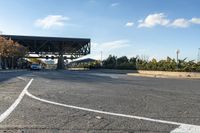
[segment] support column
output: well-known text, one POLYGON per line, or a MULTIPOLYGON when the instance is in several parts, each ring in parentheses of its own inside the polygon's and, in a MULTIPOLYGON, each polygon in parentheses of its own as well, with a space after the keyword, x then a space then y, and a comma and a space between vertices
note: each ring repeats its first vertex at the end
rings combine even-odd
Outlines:
POLYGON ((61 56, 60 54, 58 58, 57 69, 61 69, 61 70, 65 69, 64 60, 63 54, 61 54, 61 56))
POLYGON ((57 68, 58 69, 62 70, 65 69, 64 61, 63 52, 64 54, 63 47, 63 42, 62 42, 59 47, 59 55, 58 59, 57 68))

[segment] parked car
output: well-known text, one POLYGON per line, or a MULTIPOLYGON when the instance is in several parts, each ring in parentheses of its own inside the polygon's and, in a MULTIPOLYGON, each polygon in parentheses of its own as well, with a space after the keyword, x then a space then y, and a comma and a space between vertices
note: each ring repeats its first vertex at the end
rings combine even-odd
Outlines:
POLYGON ((39 64, 31 64, 30 69, 33 70, 41 70, 42 68, 43 67, 39 64))

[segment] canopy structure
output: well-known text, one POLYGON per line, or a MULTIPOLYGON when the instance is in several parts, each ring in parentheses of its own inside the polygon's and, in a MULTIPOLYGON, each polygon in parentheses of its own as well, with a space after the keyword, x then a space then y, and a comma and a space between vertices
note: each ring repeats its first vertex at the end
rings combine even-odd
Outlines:
POLYGON ((28 48, 29 52, 28 57, 31 57, 31 55, 36 54, 41 58, 45 58, 47 54, 48 55, 52 55, 59 60, 61 60, 62 61, 58 61, 58 68, 62 68, 64 67, 59 67, 60 65, 63 66, 63 57, 64 55, 66 59, 75 59, 85 55, 90 54, 90 48, 91 46, 90 39, 86 38, 71 38, 53 37, 49 37, 35 36, 31 36, 11 35, 1 35, 4 37, 9 38, 28 48))

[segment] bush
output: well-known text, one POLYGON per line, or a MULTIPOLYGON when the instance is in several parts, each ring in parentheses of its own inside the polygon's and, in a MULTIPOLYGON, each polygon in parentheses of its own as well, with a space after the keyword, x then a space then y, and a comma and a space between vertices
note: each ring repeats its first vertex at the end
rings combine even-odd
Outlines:
POLYGON ((103 68, 114 69, 123 69, 142 70, 146 70, 165 71, 175 71, 194 72, 200 72, 200 62, 196 63, 192 60, 193 61, 186 61, 186 58, 182 60, 179 60, 178 63, 174 60, 176 59, 172 59, 169 57, 167 57, 166 60, 162 60, 158 61, 155 59, 150 60, 152 61, 148 61, 147 58, 133 57, 129 59, 125 56, 120 57, 118 58, 115 56, 110 55, 107 59, 103 61, 103 68))

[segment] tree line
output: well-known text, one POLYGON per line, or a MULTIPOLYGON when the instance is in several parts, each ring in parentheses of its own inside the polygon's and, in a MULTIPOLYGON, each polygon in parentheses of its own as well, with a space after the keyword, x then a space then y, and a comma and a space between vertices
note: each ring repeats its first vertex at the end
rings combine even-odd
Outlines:
POLYGON ((23 59, 27 53, 28 49, 25 47, 14 41, 9 38, 7 38, 0 36, 0 67, 4 69, 13 69, 15 68, 24 66, 23 63, 25 63, 23 59))
POLYGON ((139 70, 144 70, 163 71, 174 71, 193 72, 200 72, 200 62, 197 62, 197 63, 193 60, 187 61, 187 58, 183 59, 179 59, 177 62, 175 59, 168 57, 166 59, 160 60, 153 59, 149 61, 147 57, 145 56, 140 56, 129 58, 125 56, 119 57, 113 55, 109 55, 109 57, 101 62, 101 61, 90 62, 86 64, 80 64, 75 67, 89 68, 93 69, 97 68, 114 69, 120 69, 139 70))
POLYGON ((157 61, 156 59, 153 59, 149 61, 146 57, 142 56, 141 57, 137 56, 138 57, 133 57, 129 59, 125 56, 124 56, 117 58, 117 56, 113 56, 111 55, 101 63, 103 68, 116 69, 128 69, 141 70, 145 70, 164 71, 177 71, 196 72, 200 72, 200 62, 196 62, 193 60, 187 61, 187 58, 183 59, 179 59, 177 62, 176 60, 169 57, 165 58, 167 59, 157 61))

